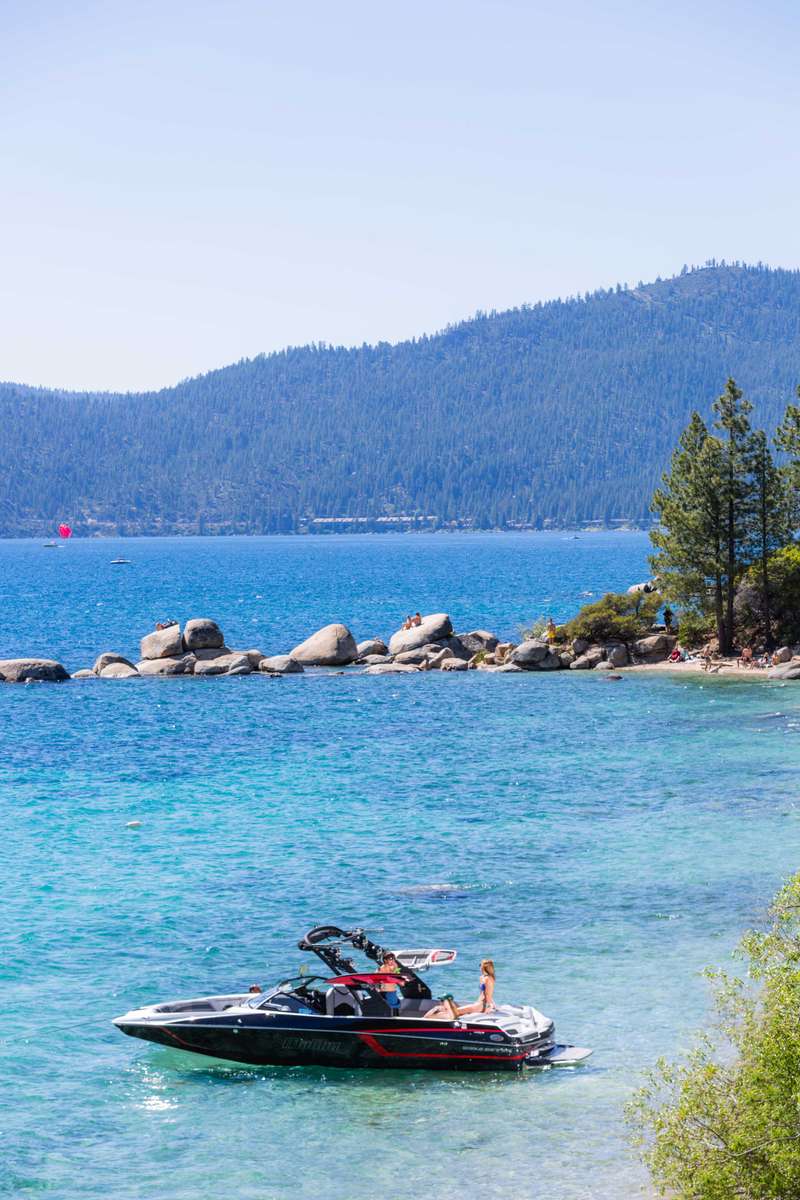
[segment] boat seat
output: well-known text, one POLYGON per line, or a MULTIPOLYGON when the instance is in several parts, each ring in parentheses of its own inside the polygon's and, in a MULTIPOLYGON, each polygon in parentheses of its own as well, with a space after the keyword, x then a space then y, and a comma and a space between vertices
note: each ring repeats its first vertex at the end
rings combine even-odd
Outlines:
POLYGON ((330 1016, 337 1015, 361 1015, 360 1006, 349 988, 339 985, 333 985, 325 992, 326 1015, 330 1016))
POLYGON ((433 1008, 437 1006, 438 1001, 432 999, 402 998, 400 1006, 400 1015, 413 1017, 418 1016, 422 1016, 433 1008))

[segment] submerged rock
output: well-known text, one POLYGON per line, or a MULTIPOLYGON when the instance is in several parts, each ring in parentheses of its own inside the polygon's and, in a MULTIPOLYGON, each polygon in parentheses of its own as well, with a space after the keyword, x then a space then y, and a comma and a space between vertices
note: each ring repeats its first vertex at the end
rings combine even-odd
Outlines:
POLYGON ((71 677, 62 664, 54 660, 31 658, 0 660, 0 682, 21 683, 32 681, 58 682, 67 681, 71 677))
POLYGON ((161 630, 156 630, 142 638, 140 644, 140 652, 142 660, 155 660, 174 657, 180 655, 183 650, 183 641, 180 626, 176 624, 161 630))
POLYGON ((216 622, 208 618, 195 618, 189 620, 186 624, 183 635, 184 648, 188 651, 211 649, 218 649, 224 647, 224 639, 222 631, 216 622))
POLYGON ((335 623, 324 627, 312 635, 290 652, 290 657, 303 665, 330 666, 346 665, 355 661, 358 656, 358 648, 352 635, 346 625, 335 623))
POLYGON ((449 615, 442 613, 423 616, 420 626, 414 626, 407 630, 399 630, 391 637, 389 645, 389 653, 395 655, 439 641, 450 636, 453 631, 449 615))

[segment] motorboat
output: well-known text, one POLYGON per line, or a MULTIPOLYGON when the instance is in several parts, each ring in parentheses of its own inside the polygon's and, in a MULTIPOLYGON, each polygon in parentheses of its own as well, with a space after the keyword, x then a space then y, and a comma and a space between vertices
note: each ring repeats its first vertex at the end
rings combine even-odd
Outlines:
POLYGON ((121 557, 110 560, 110 565, 126 565, 131 563, 131 560, 121 557))
POLYGON ((298 975, 283 980, 271 989, 170 1001, 133 1010, 113 1020, 117 1028, 127 1035, 185 1051, 246 1064, 358 1068, 517 1071, 527 1067, 574 1066, 592 1054, 590 1049, 557 1044, 553 1021, 529 1005, 502 1004, 486 1013, 471 1013, 458 1019, 427 1017, 438 1004, 420 973, 456 961, 456 951, 436 948, 393 950, 401 971, 389 974, 380 968, 388 951, 368 938, 361 927, 346 932, 333 925, 316 926, 297 943, 299 950, 315 954, 327 971, 314 975, 305 963, 298 975), (401 1003, 392 1009, 382 988, 388 980, 397 985, 401 1003), (359 951, 378 968, 359 970, 350 954, 359 951))

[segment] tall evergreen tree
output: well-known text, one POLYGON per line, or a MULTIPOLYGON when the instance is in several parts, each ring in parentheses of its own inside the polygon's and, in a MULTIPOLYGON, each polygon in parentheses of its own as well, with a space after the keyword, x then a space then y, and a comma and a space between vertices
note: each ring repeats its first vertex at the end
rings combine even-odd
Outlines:
POLYGON ((771 651, 774 647, 771 613, 771 589, 769 571, 770 556, 784 545, 791 535, 792 520, 785 475, 775 464, 764 430, 758 430, 751 437, 750 467, 752 484, 751 539, 752 557, 759 566, 763 596, 764 631, 766 648, 771 651))
POLYGON ((708 427, 695 411, 672 456, 670 471, 663 478, 663 486, 654 493, 651 508, 658 515, 659 525, 650 535, 657 552, 649 560, 658 578, 662 594, 672 601, 697 608, 706 614, 711 596, 720 645, 725 637, 723 594, 726 511, 723 499, 724 454, 720 441, 709 434, 708 427))
POLYGON ((734 599, 736 584, 743 568, 748 540, 748 516, 751 510, 753 488, 750 470, 751 430, 749 420, 752 405, 747 401, 733 379, 729 377, 725 392, 714 402, 715 426, 722 435, 720 440, 722 461, 721 482, 721 497, 724 511, 723 542, 725 569, 724 591, 725 595, 724 617, 720 647, 721 654, 730 654, 734 643, 734 599))
MULTIPOLYGON (((783 420, 776 430, 775 442, 778 449, 788 456, 784 471, 791 508, 791 514, 794 525, 800 524, 800 406, 791 404, 787 406, 783 420)), ((800 386, 797 386, 797 395, 800 400, 800 386)))

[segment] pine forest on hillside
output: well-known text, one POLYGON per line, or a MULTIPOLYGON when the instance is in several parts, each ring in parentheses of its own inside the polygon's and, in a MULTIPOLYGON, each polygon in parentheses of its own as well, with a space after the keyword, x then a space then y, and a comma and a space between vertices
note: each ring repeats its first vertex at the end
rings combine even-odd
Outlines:
POLYGON ((706 409, 731 374, 754 403, 767 430, 775 428, 800 379, 800 273, 714 263, 668 280, 486 315, 409 342, 347 349, 316 345, 257 357, 150 394, 76 394, 0 383, 0 409, 6 470, 0 479, 0 536, 41 535, 68 518, 78 533, 257 533, 372 528, 465 526, 479 528, 571 526, 589 522, 650 524, 649 500, 692 409, 706 409))

